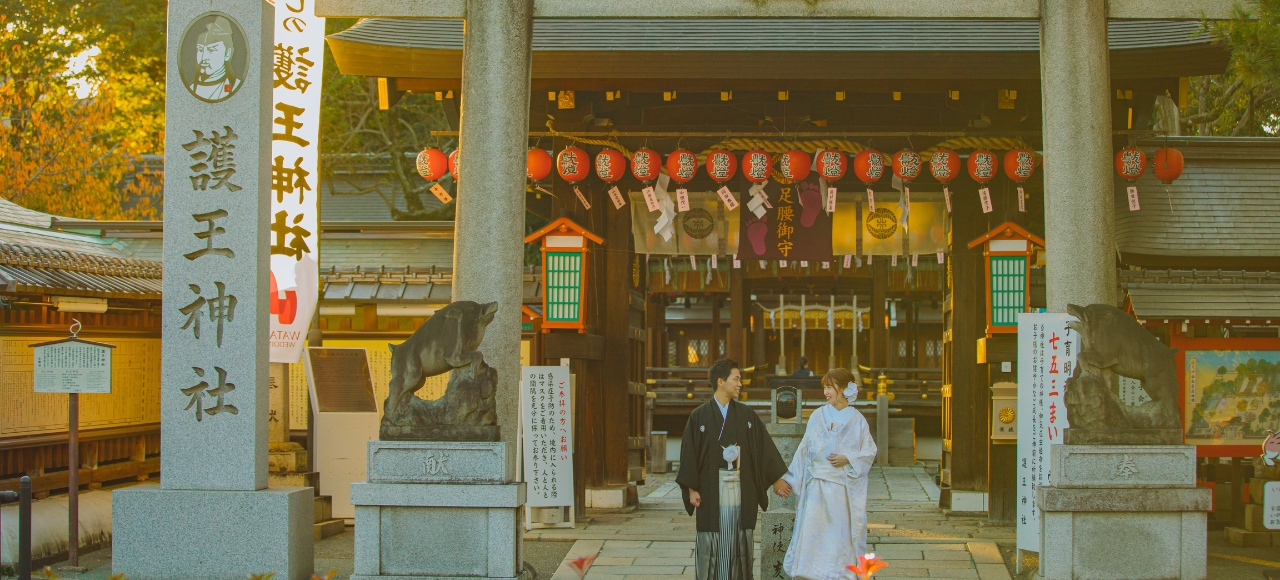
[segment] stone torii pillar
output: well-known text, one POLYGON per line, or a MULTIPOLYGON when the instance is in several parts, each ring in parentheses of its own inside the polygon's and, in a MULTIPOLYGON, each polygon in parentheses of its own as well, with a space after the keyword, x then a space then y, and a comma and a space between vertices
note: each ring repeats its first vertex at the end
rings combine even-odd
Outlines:
POLYGON ((1051 312, 1066 312, 1067 304, 1116 303, 1116 279, 1112 160, 1112 128, 1106 0, 1040 0, 1040 50, 1044 161, 1047 309, 1051 312))
MULTIPOLYGON (((523 293, 525 189, 526 166, 518 161, 526 158, 531 78, 532 0, 466 0, 459 152, 460 173, 472 168, 470 176, 460 179, 455 221, 453 301, 499 302, 499 307, 480 348, 487 362, 498 371, 497 415, 502 440, 515 442, 518 432, 521 309, 523 293)), ((507 470, 509 482, 518 479, 511 454, 507 470)))

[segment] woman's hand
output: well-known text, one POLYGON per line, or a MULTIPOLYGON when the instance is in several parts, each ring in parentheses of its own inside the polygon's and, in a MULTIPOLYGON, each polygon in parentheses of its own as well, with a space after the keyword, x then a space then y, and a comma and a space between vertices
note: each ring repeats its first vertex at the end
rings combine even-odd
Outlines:
POLYGON ((850 463, 846 456, 839 454, 831 454, 827 456, 827 460, 830 462, 833 467, 840 468, 849 465, 850 463))

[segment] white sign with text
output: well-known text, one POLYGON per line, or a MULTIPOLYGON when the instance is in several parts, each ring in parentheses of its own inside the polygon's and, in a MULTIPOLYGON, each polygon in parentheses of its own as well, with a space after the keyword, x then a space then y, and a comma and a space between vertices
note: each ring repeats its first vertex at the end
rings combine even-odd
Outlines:
POLYGON ((1069 422, 1063 398, 1066 382, 1073 372, 1079 348, 1079 335, 1066 326, 1075 317, 1062 313, 1019 313, 1018 317, 1017 370, 1018 381, 1017 418, 1017 549, 1039 552, 1039 511, 1036 502, 1036 487, 1049 485, 1050 467, 1050 445, 1060 444, 1069 422))

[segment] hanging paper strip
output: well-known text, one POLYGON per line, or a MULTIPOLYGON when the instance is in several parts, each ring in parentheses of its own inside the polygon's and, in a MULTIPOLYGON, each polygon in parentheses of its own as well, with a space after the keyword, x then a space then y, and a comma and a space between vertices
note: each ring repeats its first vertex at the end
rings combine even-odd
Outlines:
POLYGON ((990 191, 989 188, 984 187, 979 189, 980 200, 983 211, 983 213, 991 213, 993 209, 990 191))
POLYGON ((613 186, 607 191, 616 209, 621 209, 626 203, 625 199, 617 186, 613 186))
POLYGON ((1130 212, 1131 211, 1139 211, 1140 207, 1138 194, 1138 190, 1136 186, 1129 186, 1126 188, 1130 212))
POLYGON ((1026 212, 1025 199, 1026 197, 1023 186, 1018 186, 1017 189, 1018 202, 1018 206, 1019 212, 1026 212))
POLYGON ((590 210, 591 206, 586 197, 583 193, 578 186, 574 185, 573 189, 577 197, 583 206, 585 210, 590 210))

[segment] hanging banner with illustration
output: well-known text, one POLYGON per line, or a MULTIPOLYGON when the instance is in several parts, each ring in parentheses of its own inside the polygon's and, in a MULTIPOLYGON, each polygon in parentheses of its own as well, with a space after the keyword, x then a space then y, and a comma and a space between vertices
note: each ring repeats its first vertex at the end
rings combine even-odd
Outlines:
POLYGON ((739 213, 742 206, 728 211, 715 192, 702 192, 688 191, 687 196, 688 210, 676 212, 674 220, 674 235, 668 240, 664 240, 657 227, 662 215, 662 211, 650 211, 646 205, 643 192, 631 191, 629 195, 632 215, 632 230, 636 253, 660 255, 706 255, 729 256, 738 252, 739 213))
POLYGON ((1017 318, 1018 327, 1017 358, 1017 503, 1016 539, 1017 549, 1038 552, 1040 540, 1039 511, 1036 501, 1036 487, 1049 485, 1050 469, 1050 446, 1061 443, 1068 424, 1067 411, 1063 397, 1067 380, 1072 376, 1079 348, 1079 335, 1066 325, 1076 317, 1063 313, 1018 313, 1017 318))
POLYGON ((929 255, 947 251, 945 206, 939 195, 912 191, 910 209, 908 213, 907 243, 904 248, 903 240, 901 195, 897 192, 877 192, 875 212, 871 211, 864 197, 860 198, 851 193, 839 195, 833 222, 832 251, 836 255, 929 255))
POLYGON ((787 184, 768 182, 761 187, 755 187, 743 196, 740 212, 740 227, 743 238, 738 247, 740 260, 797 261, 828 262, 832 260, 832 217, 825 211, 824 194, 818 178, 815 174, 808 179, 787 184))
POLYGON ((275 0, 275 44, 273 52, 273 111, 271 162, 270 265, 270 363, 294 363, 299 361, 318 298, 319 221, 318 210, 320 96, 323 64, 325 19, 314 16, 314 0, 275 0))
POLYGON ((1280 350, 1188 350, 1183 354, 1186 388, 1185 414, 1186 443, 1202 445, 1259 445, 1280 422, 1280 350))

